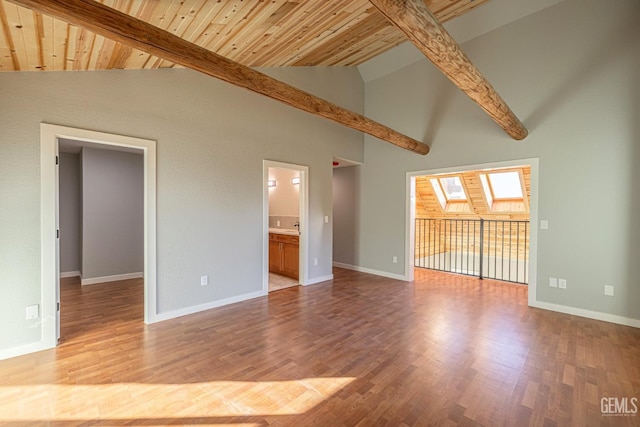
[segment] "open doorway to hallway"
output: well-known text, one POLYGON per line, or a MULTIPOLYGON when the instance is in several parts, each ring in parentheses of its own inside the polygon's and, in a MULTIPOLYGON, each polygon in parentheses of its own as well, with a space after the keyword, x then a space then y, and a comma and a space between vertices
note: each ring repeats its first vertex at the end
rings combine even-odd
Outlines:
MULTIPOLYGON (((60 300, 60 341, 68 340, 84 333, 91 322, 75 321, 69 319, 89 319, 93 313, 77 311, 84 305, 69 304, 65 297, 74 292, 84 299, 90 298, 98 292, 120 301, 114 315, 129 306, 127 298, 117 298, 118 289, 125 287, 136 288, 142 296, 144 287, 144 161, 142 149, 127 149, 60 138, 59 144, 60 300)), ((128 312, 127 316, 136 315, 131 319, 142 323, 144 316, 143 306, 138 306, 138 313, 128 312)), ((106 299, 96 304, 108 304, 106 299)))

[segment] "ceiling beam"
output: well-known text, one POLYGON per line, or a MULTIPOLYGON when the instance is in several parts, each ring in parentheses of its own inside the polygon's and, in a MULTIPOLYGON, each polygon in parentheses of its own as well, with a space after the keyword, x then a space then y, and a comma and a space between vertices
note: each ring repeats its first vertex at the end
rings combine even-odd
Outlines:
POLYGON ((9 0, 17 4, 86 29, 127 46, 135 48, 168 61, 175 63, 282 102, 288 105, 315 115, 323 117, 353 129, 363 132, 400 147, 423 155, 429 152, 428 145, 409 137, 364 116, 322 99, 215 53, 150 24, 108 7, 93 0, 9 0))
POLYGON ((457 86, 482 108, 490 116, 513 138, 517 140, 522 140, 528 135, 528 131, 522 123, 492 86, 468 58, 457 43, 427 7, 423 0, 369 0, 393 25, 401 30, 414 45, 431 61, 457 86))

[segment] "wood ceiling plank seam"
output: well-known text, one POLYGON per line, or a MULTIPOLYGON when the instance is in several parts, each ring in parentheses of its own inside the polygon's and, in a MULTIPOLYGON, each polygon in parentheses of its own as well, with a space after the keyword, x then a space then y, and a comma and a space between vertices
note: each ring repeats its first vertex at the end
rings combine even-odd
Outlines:
POLYGON ((450 7, 443 11, 439 19, 441 23, 446 22, 482 5, 486 3, 489 0, 467 0, 461 3, 460 1, 456 8, 450 7))
MULTIPOLYGON (((294 10, 298 6, 300 2, 286 1, 284 2, 276 8, 278 9, 271 14, 264 21, 263 19, 263 24, 272 25, 277 25, 281 20, 286 18, 288 14, 294 10)), ((270 3, 275 5, 278 3, 274 1, 275 2, 270 3)))
POLYGON ((167 27, 170 32, 180 37, 182 37, 194 20, 197 12, 207 0, 192 0, 190 1, 185 1, 176 13, 168 27, 167 27))
POLYGON ((11 3, 7 4, 5 2, 5 12, 11 37, 14 43, 18 64, 18 69, 22 71, 29 71, 29 65, 22 27, 19 11, 20 7, 11 3))
POLYGON ((9 49, 11 66, 11 71, 20 71, 20 66, 16 49, 5 10, 5 4, 6 4, 4 0, 0 0, 0 24, 2 27, 2 36, 8 49, 9 49))
POLYGON ((343 13, 341 9, 336 7, 333 12, 322 15, 316 15, 315 20, 310 21, 303 36, 296 38, 284 55, 280 56, 279 61, 279 65, 287 66, 297 62, 299 58, 307 49, 312 49, 316 46, 322 47, 324 41, 331 40, 335 33, 341 28, 348 28, 353 19, 349 14, 343 13), (331 16, 328 19, 327 15, 331 16))
MULTIPOLYGON (((263 49, 268 49, 268 45, 271 31, 274 31, 279 22, 287 16, 286 14, 279 16, 275 23, 266 22, 275 14, 284 7, 276 2, 270 2, 261 10, 261 14, 267 17, 262 19, 255 18, 255 24, 248 28, 244 28, 242 33, 238 33, 237 37, 243 38, 242 46, 234 46, 237 48, 233 51, 235 60, 246 65, 250 65, 253 60, 253 56, 263 49)), ((286 10, 290 13, 298 3, 290 2, 285 2, 286 5, 294 4, 286 10)))
POLYGON ((107 69, 124 69, 127 61, 132 51, 131 47, 127 46, 117 43, 112 53, 111 57, 107 66, 107 69))
POLYGON ((84 36, 83 42, 82 51, 80 58, 81 64, 81 69, 86 71, 89 70, 89 65, 91 57, 93 51, 93 47, 95 44, 96 34, 90 31, 86 30, 84 36))
POLYGON ((67 47, 65 53, 65 70, 73 70, 73 63, 74 59, 72 56, 75 51, 76 37, 78 30, 77 26, 72 25, 68 25, 67 47))
MULTIPOLYGON (((324 64, 331 61, 338 56, 344 55, 358 48, 359 42, 357 41, 371 36, 379 31, 381 24, 373 17, 363 17, 363 15, 358 15, 363 18, 358 21, 352 19, 347 26, 345 25, 324 39, 322 45, 312 50, 302 57, 290 65, 296 66, 311 65, 315 63, 320 63, 324 64)), ((383 27, 388 25, 385 21, 381 21, 383 27)))
MULTIPOLYGON (((256 62, 260 63, 264 62, 264 66, 278 66, 285 63, 291 56, 288 52, 295 51, 297 45, 303 40, 315 31, 322 27, 321 23, 325 20, 327 15, 331 15, 339 13, 342 6, 340 2, 334 2, 331 7, 324 10, 320 8, 306 9, 302 6, 298 12, 292 15, 290 19, 295 19, 296 16, 302 14, 305 18, 297 19, 298 27, 303 29, 298 32, 287 31, 285 27, 283 36, 273 35, 276 42, 273 49, 255 59, 256 62)), ((305 2, 300 5, 306 5, 305 2)))
POLYGON ((65 71, 67 39, 69 25, 65 22, 54 18, 52 18, 53 25, 54 41, 53 51, 54 59, 54 70, 59 71, 65 71))
POLYGON ((137 49, 133 49, 125 65, 124 69, 140 69, 143 65, 149 55, 145 52, 141 51, 137 49))
MULTIPOLYGON (((309 22, 318 13, 317 2, 315 9, 311 2, 301 2, 298 6, 291 11, 286 20, 281 20, 282 25, 273 25, 269 39, 270 45, 268 49, 262 48, 260 53, 252 58, 252 63, 258 66, 276 66, 280 64, 274 60, 274 56, 282 51, 291 47, 295 38, 299 37, 300 33, 296 32, 288 31, 289 26, 289 22, 296 22, 296 29, 301 27, 305 28, 310 25, 309 22)), ((334 8, 338 7, 339 3, 335 2, 334 8)))
POLYGON ((102 70, 106 69, 111 57, 114 47, 115 49, 116 42, 108 38, 104 38, 96 64, 96 69, 102 70))
MULTIPOLYGON (((236 60, 248 66, 265 66, 265 64, 257 61, 255 56, 269 51, 273 48, 274 34, 278 32, 280 28, 279 25, 285 19, 290 19, 290 15, 301 4, 294 2, 286 2, 296 5, 289 10, 289 13, 289 14, 282 16, 277 22, 272 25, 267 24, 263 22, 259 25, 264 29, 260 32, 256 32, 245 44, 240 52, 237 52, 235 56, 236 60)), ((282 7, 273 2, 277 9, 282 7)))
POLYGON ((359 12, 355 18, 351 15, 344 15, 345 19, 340 20, 320 34, 314 38, 309 39, 302 45, 298 48, 298 52, 287 61, 286 65, 312 65, 309 58, 317 58, 321 62, 336 54, 335 50, 341 50, 345 49, 351 39, 355 38, 359 35, 368 32, 363 30, 368 27, 370 21, 366 15, 359 12))
POLYGON ((258 19, 250 19, 251 14, 258 15, 272 3, 258 3, 258 5, 247 12, 247 14, 235 25, 233 27, 228 35, 227 40, 218 50, 221 55, 226 56, 237 61, 239 54, 239 49, 244 50, 256 36, 249 35, 262 25, 258 19))
POLYGON ((37 34, 37 30, 35 17, 35 13, 29 9, 23 8, 19 8, 20 23, 23 36, 23 41, 25 45, 28 64, 27 70, 34 71, 40 69, 40 56, 38 39, 37 34))
POLYGON ((183 35, 183 39, 196 43, 199 37, 205 32, 211 21, 217 12, 217 9, 220 8, 220 3, 216 2, 205 1, 197 14, 196 19, 183 35))
POLYGON ((33 12, 35 24, 36 39, 38 50, 38 59, 39 65, 35 67, 42 71, 44 71, 46 68, 44 57, 45 56, 44 52, 45 46, 44 48, 45 36, 44 24, 41 13, 33 12))
POLYGON ((387 28, 383 29, 379 32, 377 38, 374 34, 375 39, 373 40, 368 38, 359 42, 360 52, 347 56, 343 58, 339 57, 334 61, 333 61, 324 65, 343 66, 356 66, 398 45, 406 40, 406 37, 394 27, 390 27, 392 31, 387 28), (380 35, 389 32, 389 34, 385 36, 380 35), (378 39, 378 37, 382 37, 382 39, 378 39))
POLYGON ((83 57, 85 50, 85 45, 87 38, 87 31, 83 28, 78 28, 76 35, 76 40, 73 58, 73 71, 79 71, 83 69, 83 57))
POLYGON ((97 34, 94 39, 88 63, 87 68, 91 70, 97 70, 101 51, 105 42, 105 38, 97 34))
POLYGON ((432 13, 438 17, 438 20, 442 18, 443 11, 445 11, 451 7, 456 7, 465 0, 434 0, 432 1, 425 1, 426 6, 430 9, 432 13))
POLYGON ((43 34, 42 45, 43 43, 43 53, 44 71, 55 70, 55 56, 54 52, 55 48, 54 23, 54 19, 52 17, 45 15, 41 15, 43 34))
POLYGON ((226 56, 223 52, 225 50, 231 51, 239 39, 236 35, 247 25, 249 20, 245 18, 250 15, 260 3, 249 6, 248 2, 230 12, 224 22, 224 31, 220 31, 213 43, 208 44, 210 50, 219 54, 226 56))
POLYGON ((175 15, 181 4, 179 0, 171 0, 165 9, 160 9, 156 19, 154 19, 155 22, 148 22, 155 26, 162 29, 166 29, 175 15))
POLYGON ((259 8, 255 8, 249 12, 248 16, 252 14, 255 16, 249 19, 245 17, 241 23, 235 25, 227 36, 228 40, 217 50, 222 56, 230 55, 229 58, 239 62, 244 63, 243 59, 248 56, 251 57, 252 47, 257 40, 261 40, 265 33, 265 28, 264 21, 259 17, 264 16, 271 16, 279 6, 274 2, 269 2, 265 3, 261 3, 259 8), (234 43, 228 43, 235 40, 234 43))
POLYGON ((226 25, 224 22, 226 16, 231 12, 228 12, 234 8, 231 2, 225 3, 215 3, 221 7, 217 7, 209 14, 210 18, 210 21, 204 34, 198 37, 195 42, 199 46, 212 50, 210 46, 225 29, 226 25))

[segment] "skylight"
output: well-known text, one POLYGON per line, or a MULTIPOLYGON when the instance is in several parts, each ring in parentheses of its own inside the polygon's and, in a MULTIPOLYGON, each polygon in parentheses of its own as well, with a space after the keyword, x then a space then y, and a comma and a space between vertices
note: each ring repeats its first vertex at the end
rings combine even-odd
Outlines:
POLYGON ((439 178, 439 180, 442 185, 443 190, 446 196, 448 201, 455 200, 467 200, 466 195, 462 186, 461 179, 457 176, 439 178))
POLYGON ((443 210, 447 211, 451 207, 450 203, 460 204, 459 202, 467 203, 467 198, 460 176, 445 176, 447 177, 430 178, 430 181, 436 196, 443 210))
POLYGON ((526 211, 527 207, 524 195, 521 173, 516 170, 509 170, 503 171, 480 173, 479 176, 489 209, 494 212, 519 212, 526 211))
POLYGON ((488 176, 491 186, 493 198, 497 200, 504 199, 522 199, 523 196, 519 173, 516 171, 509 171, 511 172, 489 173, 488 176))

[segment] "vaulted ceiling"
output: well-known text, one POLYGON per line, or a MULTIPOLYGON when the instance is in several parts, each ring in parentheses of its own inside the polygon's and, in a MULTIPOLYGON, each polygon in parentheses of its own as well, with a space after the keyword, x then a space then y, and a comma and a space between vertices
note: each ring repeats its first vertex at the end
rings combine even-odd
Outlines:
MULTIPOLYGON (((159 27, 207 49, 247 66, 343 66, 358 65, 406 40, 404 34, 393 25, 367 0, 102 0, 101 3, 159 27)), ((168 68, 175 64, 141 51, 125 46, 84 29, 16 5, 6 0, 0 0, 0 71, 80 70, 168 68)), ((426 0, 426 4, 440 21, 444 22, 461 15, 489 0, 426 0)))

